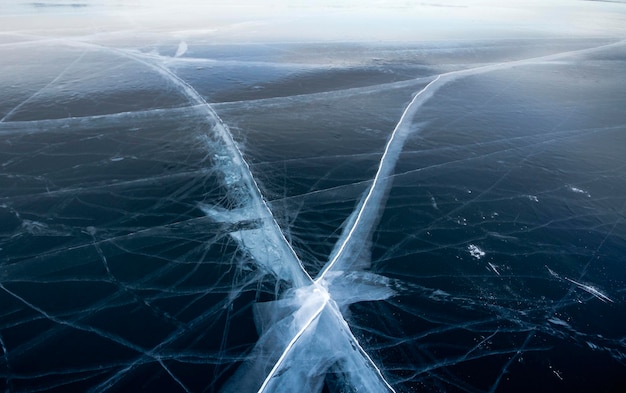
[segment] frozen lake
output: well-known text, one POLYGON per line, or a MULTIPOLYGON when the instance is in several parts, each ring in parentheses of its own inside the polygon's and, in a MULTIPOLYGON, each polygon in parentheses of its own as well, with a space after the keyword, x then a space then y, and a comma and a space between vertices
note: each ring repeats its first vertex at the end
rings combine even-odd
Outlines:
MULTIPOLYGON (((124 30, 116 25, 101 33, 82 28, 47 34, 44 28, 10 26, 0 33, 0 384, 2 391, 291 392, 395 391, 400 392, 620 392, 626 385, 626 40, 614 34, 484 37, 396 41, 219 41, 209 31, 190 34, 124 30)), ((81 14, 91 3, 31 3, 35 16, 48 20, 81 14)))

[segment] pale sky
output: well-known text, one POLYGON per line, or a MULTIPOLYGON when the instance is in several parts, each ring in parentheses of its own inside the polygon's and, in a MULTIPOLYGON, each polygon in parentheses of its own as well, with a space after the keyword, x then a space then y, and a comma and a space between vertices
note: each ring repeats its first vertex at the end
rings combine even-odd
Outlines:
POLYGON ((159 32, 176 36, 195 35, 213 36, 216 41, 234 42, 283 41, 412 41, 445 39, 538 37, 547 36, 583 37, 595 36, 626 37, 626 3, 574 0, 509 0, 505 1, 485 0, 427 0, 421 1, 399 0, 319 0, 315 1, 295 0, 237 1, 217 0, 57 0, 21 1, 0 1, 0 32, 25 31, 33 30, 55 34, 134 30, 159 32))

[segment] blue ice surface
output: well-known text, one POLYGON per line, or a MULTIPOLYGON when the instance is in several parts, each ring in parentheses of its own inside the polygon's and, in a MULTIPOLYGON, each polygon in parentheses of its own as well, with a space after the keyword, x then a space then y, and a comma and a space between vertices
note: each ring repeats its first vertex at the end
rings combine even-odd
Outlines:
MULTIPOLYGON (((3 308, 0 330, 5 391, 81 389, 86 391, 133 390, 156 391, 299 391, 402 391, 425 386, 440 391, 522 391, 538 381, 554 390, 596 385, 598 376, 569 361, 569 353, 602 364, 605 386, 619 385, 624 365, 623 325, 619 317, 624 307, 624 231, 623 168, 624 88, 605 71, 624 68, 624 42, 607 40, 576 43, 556 41, 554 53, 476 64, 462 62, 426 76, 422 67, 409 79, 406 64, 395 76, 392 59, 413 55, 419 65, 427 48, 377 48, 390 56, 389 80, 376 85, 347 84, 343 89, 259 95, 257 81, 216 85, 215 96, 239 98, 213 104, 209 82, 201 95, 183 75, 192 73, 184 58, 194 51, 193 43, 172 45, 174 58, 138 48, 118 48, 87 40, 64 40, 53 50, 55 62, 43 70, 36 60, 26 64, 38 71, 22 81, 8 77, 24 63, 9 63, 1 82, 6 88, 0 132, 2 139, 2 264, 0 269, 3 308)), ((273 67, 289 83, 312 77, 310 67, 273 67)), ((2 51, 22 51, 24 58, 43 43, 33 40, 2 51)), ((323 78, 324 67, 313 76, 323 78)))

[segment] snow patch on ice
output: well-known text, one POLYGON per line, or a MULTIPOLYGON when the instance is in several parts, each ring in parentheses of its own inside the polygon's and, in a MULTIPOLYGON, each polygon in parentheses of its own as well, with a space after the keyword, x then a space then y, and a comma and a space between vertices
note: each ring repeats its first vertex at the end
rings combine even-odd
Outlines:
POLYGON ((569 186, 568 189, 573 192, 576 193, 578 193, 586 195, 587 197, 591 197, 591 195, 586 191, 580 188, 572 186, 569 186))
POLYGON ((473 244, 469 244, 467 248, 471 256, 477 259, 480 259, 485 256, 485 252, 479 248, 479 247, 473 244))
POLYGON ((179 57, 183 55, 187 52, 188 48, 188 44, 184 41, 181 41, 178 46, 177 50, 174 57, 179 57))

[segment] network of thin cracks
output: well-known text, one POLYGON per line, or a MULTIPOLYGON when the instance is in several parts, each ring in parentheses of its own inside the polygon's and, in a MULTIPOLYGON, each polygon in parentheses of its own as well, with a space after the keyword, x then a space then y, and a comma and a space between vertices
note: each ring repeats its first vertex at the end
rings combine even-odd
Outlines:
MULTIPOLYGON (((219 181, 231 187, 225 198, 200 206, 207 215, 183 222, 175 221, 137 232, 125 230, 104 234, 89 226, 82 235, 84 244, 48 250, 46 255, 29 255, 24 259, 34 267, 45 257, 80 255, 81 250, 93 250, 104 272, 101 277, 60 277, 59 282, 103 283, 113 287, 111 294, 83 308, 54 312, 44 309, 12 289, 12 285, 31 282, 53 284, 56 279, 27 278, 0 282, 1 291, 30 311, 30 315, 1 328, 8 329, 36 321, 50 321, 54 326, 29 342, 9 350, 0 334, 7 380, 45 378, 47 373, 14 375, 11 359, 40 346, 66 329, 90 333, 142 355, 128 361, 51 371, 72 376, 58 386, 89 379, 100 380, 91 391, 104 391, 116 387, 125 377, 145 364, 157 364, 185 391, 193 391, 172 367, 173 361, 191 364, 242 362, 243 358, 225 350, 230 323, 237 317, 233 305, 242 294, 255 288, 256 298, 280 297, 273 302, 288 303, 287 312, 280 320, 294 318, 290 326, 266 326, 257 345, 245 360, 258 374, 251 373, 249 383, 258 391, 278 391, 282 380, 297 380, 298 354, 305 353, 318 328, 336 328, 339 333, 333 344, 357 349, 349 355, 328 354, 328 359, 320 361, 328 370, 345 376, 347 384, 362 384, 373 391, 388 390, 427 376, 437 383, 447 384, 469 391, 480 391, 446 371, 446 367, 486 357, 503 356, 507 358, 488 391, 495 392, 512 364, 526 353, 548 349, 532 341, 539 333, 570 338, 568 324, 557 317, 559 310, 583 299, 611 303, 614 299, 581 278, 619 222, 614 223, 577 277, 569 277, 545 266, 552 280, 568 287, 566 294, 557 302, 536 303, 534 298, 509 307, 504 300, 486 304, 478 289, 476 297, 454 295, 424 287, 410 288, 427 298, 467 310, 486 309, 485 317, 462 322, 452 322, 433 316, 418 315, 420 319, 440 327, 409 336, 384 333, 356 317, 347 324, 345 313, 352 301, 341 302, 333 297, 355 278, 354 272, 364 272, 358 279, 372 282, 370 289, 389 288, 390 280, 365 271, 360 261, 361 245, 367 242, 384 207, 384 199, 394 177, 407 176, 411 173, 393 174, 394 168, 422 105, 446 84, 463 77, 600 50, 623 42, 590 49, 507 63, 501 63, 437 75, 414 95, 391 133, 375 175, 353 213, 347 221, 327 262, 315 278, 311 277, 275 219, 232 136, 208 103, 188 84, 169 70, 137 52, 105 48, 83 43, 72 43, 86 50, 48 85, 59 79, 90 50, 106 50, 139 63, 160 74, 185 94, 193 104, 191 110, 209 118, 206 124, 214 135, 196 141, 222 153, 227 160, 206 155, 198 163, 215 167, 211 175, 220 178, 201 185, 187 180, 207 172, 198 165, 198 170, 174 174, 190 187, 179 192, 186 194, 201 193, 205 187, 213 192, 220 189, 219 181), (129 305, 145 309, 147 313, 173 327, 163 340, 148 348, 113 332, 93 326, 89 321, 93 311, 129 305), (454 348, 459 354, 439 361, 425 347, 410 356, 423 360, 420 365, 412 364, 409 370, 387 365, 383 369, 368 353, 415 342, 452 330, 461 330, 476 334, 476 344, 469 348, 454 348), (123 254, 152 259, 157 256, 129 241, 148 236, 160 237, 164 248, 160 257, 166 262, 140 279, 131 281, 119 279, 110 266, 111 256, 123 254), (200 325, 210 329, 222 315, 226 322, 219 349, 215 354, 170 352, 168 348, 200 325), (198 273, 213 253, 233 256, 220 262, 222 278, 214 279, 215 286, 181 291, 177 288, 198 273), (188 321, 182 315, 206 298, 208 294, 221 294, 221 300, 188 321), (187 295, 190 301, 174 315, 158 306, 159 300, 187 295), (501 335, 518 333, 522 336, 507 348, 490 349, 491 343, 501 335), (191 265, 191 269, 166 286, 154 284, 161 278, 175 271, 178 265, 191 265), (353 331, 378 337, 379 342, 362 346, 353 331), (271 264, 261 256, 269 247, 282 262, 271 264), (190 245, 188 251, 168 260, 168 251, 176 253, 180 241, 190 245), (551 324, 533 323, 533 314, 551 317, 551 324), (276 279, 276 288, 269 288, 263 283, 269 275, 276 279), (280 342, 262 340, 266 332, 280 337, 280 342), (336 370, 337 364, 360 366, 356 369, 336 370), (145 296, 145 291, 158 290, 159 296, 145 296), (178 229, 187 228, 184 238, 177 235, 178 229)), ((497 186, 498 182, 433 222, 424 232, 443 224, 470 203, 481 200, 497 186)), ((573 339, 607 348, 618 348, 624 345, 576 333, 573 339)), ((61 234, 65 230, 24 220, 30 233, 61 234)), ((6 263, 4 275, 13 272, 26 277, 20 260, 6 263)), ((390 300, 386 305, 418 318, 417 311, 390 300)), ((383 290, 371 298, 363 293, 364 300, 386 300, 396 292, 383 290)), ((10 116, 40 93, 36 93, 7 114, 0 122, 10 124, 10 116)), ((387 251, 380 262, 400 254, 402 243, 387 251)), ((127 228, 133 218, 121 217, 117 228, 127 228)), ((216 368, 212 379, 220 380, 227 369, 216 368)), ((126 209, 106 208, 110 214, 126 215, 126 209)), ((112 193, 128 184, 120 181, 115 187, 106 186, 112 193)), ((56 193, 85 192, 79 189, 62 189, 56 193)), ((92 203, 79 195, 76 203, 88 205, 92 203)), ((624 353, 613 349, 615 357, 624 361, 624 353)), ((182 209, 190 212, 198 206, 190 203, 182 209)), ((140 179, 132 183, 151 182, 157 179, 140 179)), ((235 390, 237 381, 224 388, 235 390)), ((561 132, 554 131, 554 138, 561 138, 561 132)), ((568 132, 563 137, 572 137, 576 133, 568 132)), ((536 144, 548 144, 544 138, 536 144)), ((526 137, 528 145, 535 143, 526 137)), ((89 185, 92 192, 98 187, 89 185)))

